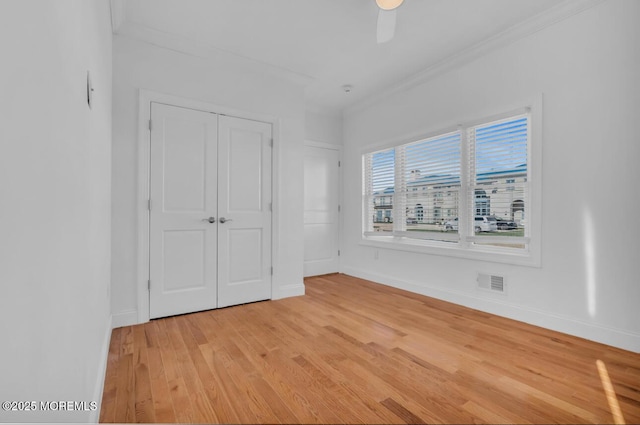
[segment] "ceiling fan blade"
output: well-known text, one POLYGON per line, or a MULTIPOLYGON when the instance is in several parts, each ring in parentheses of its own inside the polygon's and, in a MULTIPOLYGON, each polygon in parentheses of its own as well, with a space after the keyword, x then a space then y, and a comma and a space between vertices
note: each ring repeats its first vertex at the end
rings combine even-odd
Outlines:
POLYGON ((380 9, 379 11, 377 23, 377 43, 384 43, 390 41, 394 37, 396 24, 396 10, 384 10, 380 9))

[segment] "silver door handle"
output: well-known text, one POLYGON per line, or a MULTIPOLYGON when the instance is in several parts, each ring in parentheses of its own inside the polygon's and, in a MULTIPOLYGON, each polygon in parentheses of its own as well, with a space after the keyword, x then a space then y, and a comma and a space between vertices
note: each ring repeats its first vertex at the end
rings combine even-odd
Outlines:
POLYGON ((232 221, 232 219, 227 219, 224 217, 220 217, 219 220, 220 223, 223 223, 232 221))
POLYGON ((208 221, 210 223, 215 223, 216 220, 215 217, 211 217, 207 218, 201 220, 203 221, 208 221))

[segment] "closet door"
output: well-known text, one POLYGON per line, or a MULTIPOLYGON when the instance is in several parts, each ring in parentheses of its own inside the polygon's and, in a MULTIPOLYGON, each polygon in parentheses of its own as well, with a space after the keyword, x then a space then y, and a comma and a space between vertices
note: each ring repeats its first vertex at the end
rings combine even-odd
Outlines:
POLYGON ((339 194, 340 188, 339 153, 337 149, 324 148, 312 146, 305 146, 304 167, 304 277, 339 272, 339 194))
POLYGON ((271 298, 271 196, 272 132, 270 124, 156 103, 151 104, 150 176, 150 319, 263 300, 271 298))
POLYGON ((150 145, 150 270, 150 317, 155 318, 209 309, 217 307, 217 208, 217 162, 217 114, 156 103, 151 103, 152 127, 150 145))
POLYGON ((267 299, 271 298, 271 221, 272 131, 271 124, 227 116, 219 116, 218 161, 218 307, 222 307, 267 299))

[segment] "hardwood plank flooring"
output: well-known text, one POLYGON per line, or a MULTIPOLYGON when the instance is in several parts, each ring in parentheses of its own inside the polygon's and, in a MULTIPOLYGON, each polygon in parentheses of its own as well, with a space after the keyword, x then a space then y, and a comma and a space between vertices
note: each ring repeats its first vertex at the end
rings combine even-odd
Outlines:
POLYGON ((215 423, 617 423, 640 423, 640 355, 345 275, 337 274, 305 279, 307 295, 154 320, 145 324, 114 329, 110 345, 100 422, 215 423))

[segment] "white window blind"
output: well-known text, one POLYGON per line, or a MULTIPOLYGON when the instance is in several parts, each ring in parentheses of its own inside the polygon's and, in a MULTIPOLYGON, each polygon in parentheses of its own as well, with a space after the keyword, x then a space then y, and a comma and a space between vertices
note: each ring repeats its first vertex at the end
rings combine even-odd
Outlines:
POLYGON ((393 212, 395 201, 395 149, 388 149, 386 150, 364 155, 365 186, 365 196, 366 210, 365 215, 366 222, 365 231, 388 232, 392 232, 393 228, 394 216, 393 212))
POLYGON ((468 239, 480 244, 517 248, 525 248, 527 229, 525 207, 528 197, 527 165, 528 161, 529 118, 526 114, 467 128, 470 155, 469 174, 472 179, 469 192, 469 204, 473 213, 470 217, 470 228, 476 238, 468 239))
POLYGON ((530 164, 531 117, 528 109, 527 112, 468 126, 460 125, 459 130, 363 155, 364 189, 364 236, 386 236, 389 242, 430 245, 436 247, 456 247, 460 249, 482 249, 487 251, 518 250, 526 253, 530 239, 530 164))
MULTIPOLYGON (((406 216, 404 232, 404 236, 415 238, 428 239, 432 238, 449 240, 458 238, 450 234, 444 237, 445 223, 458 217, 459 200, 461 183, 460 174, 461 150, 461 140, 460 133, 458 131, 404 145, 399 148, 402 152, 396 166, 401 168, 402 185, 399 192, 406 216)), ((451 226, 451 233, 457 233, 457 226, 451 226)))

